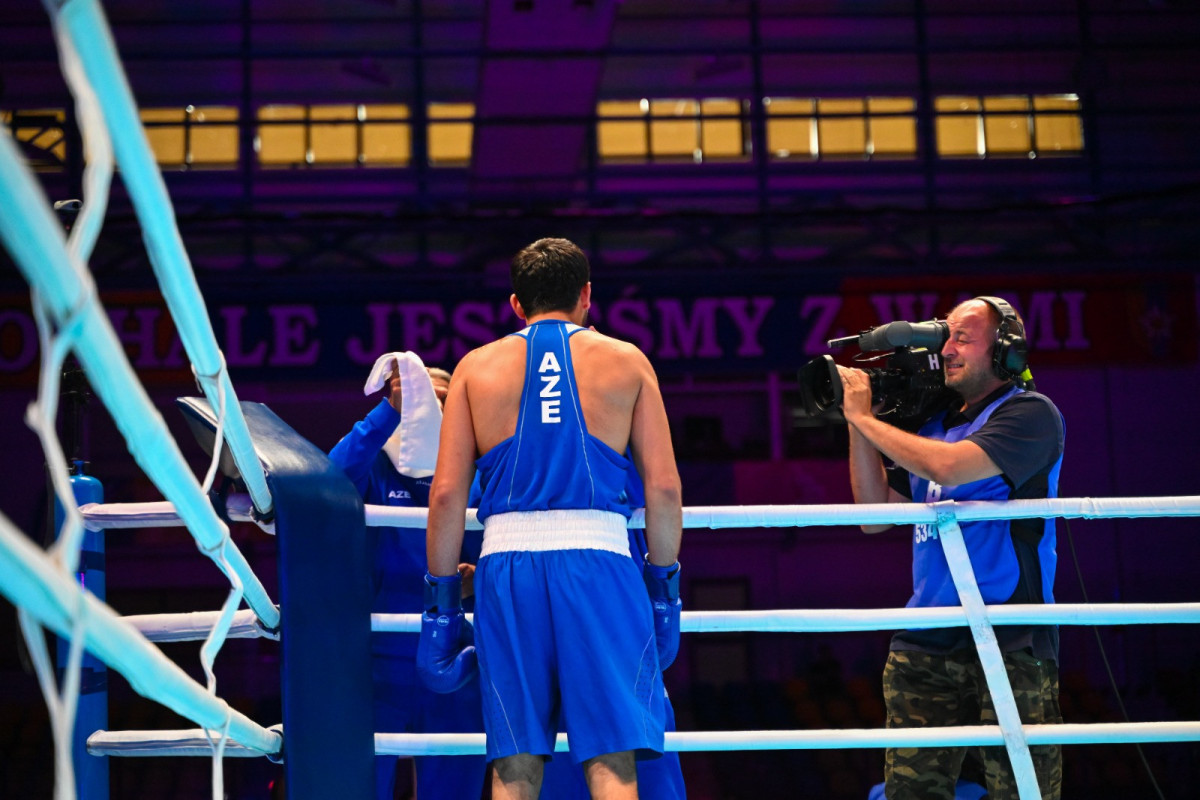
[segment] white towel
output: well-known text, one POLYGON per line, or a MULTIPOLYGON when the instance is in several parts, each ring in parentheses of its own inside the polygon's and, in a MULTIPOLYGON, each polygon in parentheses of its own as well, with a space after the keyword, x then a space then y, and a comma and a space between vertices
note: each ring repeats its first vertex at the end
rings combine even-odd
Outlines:
POLYGON ((437 459, 442 411, 435 394, 432 382, 422 361, 415 353, 406 351, 383 354, 376 362, 364 386, 364 395, 370 395, 384 387, 395 366, 399 373, 403 400, 401 422, 382 448, 400 474, 416 478, 427 477, 433 474, 437 459))

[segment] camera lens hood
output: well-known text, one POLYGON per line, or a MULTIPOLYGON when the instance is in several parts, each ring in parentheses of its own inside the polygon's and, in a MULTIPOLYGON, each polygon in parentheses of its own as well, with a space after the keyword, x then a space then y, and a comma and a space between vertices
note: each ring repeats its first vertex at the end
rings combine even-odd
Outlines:
POLYGON ((801 401, 807 415, 811 417, 822 417, 832 409, 836 410, 840 408, 843 396, 843 388, 836 362, 830 355, 823 355, 809 361, 799 369, 798 379, 801 401))

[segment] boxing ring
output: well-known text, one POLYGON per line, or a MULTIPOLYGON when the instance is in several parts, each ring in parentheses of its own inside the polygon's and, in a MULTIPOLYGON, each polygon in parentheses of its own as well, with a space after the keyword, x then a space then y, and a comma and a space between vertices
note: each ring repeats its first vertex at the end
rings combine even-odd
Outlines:
MULTIPOLYGON (((1021 725, 992 627, 1015 624, 1107 625, 1200 623, 1200 603, 1116 604, 982 605, 961 537, 959 521, 1045 517, 1092 519, 1118 518, 1191 517, 1200 514, 1200 497, 1162 497, 1158 498, 1096 498, 919 504, 693 507, 684 509, 685 529, 766 528, 861 525, 887 522, 936 525, 963 601, 962 607, 848 610, 828 609, 683 613, 682 630, 686 633, 756 632, 812 633, 971 626, 997 709, 1000 725, 913 729, 846 729, 667 733, 667 749, 680 752, 1000 745, 1008 748, 1023 799, 1040 797, 1028 746, 1200 741, 1200 721, 1182 722, 1021 725)), ((97 732, 88 737, 89 753, 106 756, 168 756, 207 755, 212 751, 202 730, 97 732)), ((405 734, 375 732, 374 753, 402 756, 484 754, 484 734, 405 734)), ((81 510, 86 526, 107 529, 184 524, 166 503, 146 504, 85 505, 81 510)), ((201 638, 212 624, 216 612, 127 618, 127 622, 151 641, 178 641, 201 638)), ((414 536, 424 531, 426 510, 367 505, 366 524, 409 528, 414 536)), ((371 614, 371 629, 400 635, 413 635, 421 628, 418 614, 371 614)), ((228 635, 245 638, 269 635, 248 612, 239 612, 228 635)), ((232 736, 226 756, 275 754, 232 736)), ((230 518, 251 521, 248 496, 232 497, 230 518)), ((556 751, 569 750, 568 737, 560 734, 556 751)), ((645 524, 641 509, 631 519, 631 528, 645 524)), ((480 528, 469 511, 468 528, 480 528)))
MULTIPOLYGON (((87 155, 84 209, 67 239, 46 197, 6 131, 0 141, 0 237, 31 286, 43 357, 38 395, 26 419, 42 441, 63 519, 56 542, 45 551, 0 514, 0 592, 16 606, 51 717, 56 759, 55 798, 74 797, 79 750, 72 747, 85 651, 122 674, 139 694, 192 720, 200 729, 179 731, 84 731, 90 756, 212 756, 214 797, 222 797, 222 757, 267 757, 284 762, 290 798, 368 795, 372 755, 483 754, 483 735, 410 735, 371 731, 368 639, 372 630, 407 636, 419 631, 419 615, 370 615, 365 566, 365 524, 424 529, 425 510, 363 507, 354 490, 321 453, 263 407, 237 401, 104 16, 95 0, 69 0, 49 6, 66 78, 74 95, 87 155), (130 366, 86 267, 104 215, 114 167, 118 164, 144 233, 151 264, 206 399, 189 404, 188 413, 211 433, 212 465, 198 481, 130 366), (149 526, 184 526, 230 582, 221 610, 124 618, 79 584, 80 555, 87 532, 149 526), (162 503, 77 505, 55 427, 61 365, 73 351, 121 431, 135 460, 166 498, 162 503), (284 723, 251 720, 219 696, 213 664, 230 637, 280 639, 284 723), (280 596, 277 606, 230 537, 230 522, 253 522, 279 539, 280 596), (162 653, 156 642, 203 640, 200 658, 207 681, 200 683, 162 653), (209 491, 225 450, 247 491, 217 508, 209 491), (70 642, 61 688, 54 676, 42 628, 70 642)), ((1200 516, 1200 496, 892 505, 685 508, 684 528, 698 529, 924 523, 937 525, 962 604, 955 608, 683 612, 683 632, 810 633, 969 625, 998 711, 999 725, 933 729, 680 732, 666 735, 669 751, 812 749, 1005 744, 1024 800, 1039 796, 1028 751, 1030 744, 1200 741, 1200 722, 1024 726, 1019 721, 992 626, 1011 624, 1107 625, 1200 623, 1200 604, 984 606, 963 545, 959 522, 979 519, 1157 517, 1200 516)), ((645 524, 639 511, 630 525, 645 524)))

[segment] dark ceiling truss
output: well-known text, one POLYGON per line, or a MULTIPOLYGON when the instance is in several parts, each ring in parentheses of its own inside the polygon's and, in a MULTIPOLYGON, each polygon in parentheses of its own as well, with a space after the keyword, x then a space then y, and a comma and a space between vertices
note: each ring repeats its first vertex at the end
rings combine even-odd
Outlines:
POLYGON ((272 266, 271 270, 282 274, 328 270, 332 273, 339 273, 343 270, 366 272, 385 272, 388 267, 387 263, 372 251, 371 244, 373 237, 368 228, 366 233, 360 225, 325 224, 314 228, 306 235, 299 235, 297 230, 289 230, 286 236, 279 229, 270 229, 267 234, 273 251, 287 253, 286 257, 272 266))
MULTIPOLYGON (((446 48, 379 47, 323 48, 317 52, 289 47, 260 46, 249 47, 249 57, 259 61, 304 61, 316 58, 352 60, 373 59, 427 60, 431 61, 469 58, 487 60, 524 59, 531 55, 525 50, 480 47, 446 48)), ((697 56, 708 57, 747 56, 750 49, 744 45, 695 47, 687 44, 675 46, 642 46, 591 48, 563 48, 539 50, 537 56, 549 59, 592 59, 596 58, 697 56)), ((122 51, 122 60, 127 63, 147 61, 156 63, 177 61, 198 62, 237 59, 247 54, 244 47, 220 47, 196 51, 186 51, 130 48, 122 51)), ((1000 54, 1055 52, 1074 49, 1074 42, 1003 44, 989 47, 989 52, 1000 54)), ((911 44, 866 46, 855 49, 861 55, 910 55, 913 49, 911 44)), ((929 45, 927 52, 932 55, 971 54, 974 50, 969 43, 929 45)), ((838 45, 818 45, 804 47, 803 55, 845 55, 846 47, 838 45)), ((757 55, 797 55, 795 46, 764 44, 754 50, 757 55)), ((1105 49, 1123 53, 1153 52, 1153 45, 1133 42, 1115 44, 1105 49)), ((1200 45, 1200 35, 1181 37, 1168 43, 1170 47, 1182 50, 1200 45)), ((43 57, 31 52, 18 52, 5 59, 13 63, 45 61, 43 57)))
POLYGON ((21 128, 24 135, 18 141, 19 149, 29 165, 35 169, 62 169, 65 165, 64 159, 56 153, 55 149, 65 145, 67 137, 63 122, 55 115, 50 113, 23 111, 13 111, 10 123, 12 128, 21 128))
MULTIPOLYGON (((760 275, 804 271, 850 274, 913 269, 936 273, 969 272, 991 265, 1033 274, 1047 269, 1123 272, 1133 264, 1151 263, 1162 269, 1188 269, 1193 262, 1198 238, 1193 220, 1200 214, 1200 185, 1171 192, 1045 206, 1023 205, 966 210, 826 209, 732 213, 682 212, 645 214, 634 211, 585 214, 528 210, 518 215, 437 214, 214 214, 180 215, 180 228, 197 272, 251 280, 269 275, 404 276, 405 280, 430 281, 484 278, 505 267, 515 249, 543 235, 563 235, 589 244, 595 266, 609 274, 688 275, 740 272, 760 275), (241 241, 242 249, 231 256, 230 241, 241 241)), ((126 214, 111 214, 92 265, 99 277, 130 278, 145 271, 146 259, 135 220, 126 214)))
MULTIPOLYGON (((314 274, 404 275, 414 281, 493 275, 520 245, 546 234, 570 235, 588 243, 594 263, 631 274, 697 270, 760 272, 967 271, 991 264, 1017 269, 1127 269, 1130 263, 1195 265, 1200 154, 1200 9, 1169 1, 1137 7, 1107 1, 899 0, 867 4, 761 0, 689 5, 663 0, 588 4, 579 14, 605 15, 606 26, 561 24, 552 36, 528 37, 568 6, 534 1, 524 17, 510 3, 426 0, 365 2, 215 0, 212 4, 145 4, 134 0, 105 0, 138 100, 147 108, 215 105, 238 109, 237 169, 169 171, 165 176, 197 271, 221 275, 314 274), (276 170, 258 165, 253 148, 260 106, 407 103, 412 127, 411 166, 402 168, 308 165, 276 170), (746 99, 747 156, 676 164, 648 153, 645 164, 607 164, 598 157, 596 103, 608 99, 721 97, 746 99), (1085 152, 1071 157, 948 159, 937 155, 934 100, 947 94, 977 97, 1078 93, 1085 152), (778 159, 768 152, 766 97, 827 98, 911 97, 917 132, 916 154, 906 159, 778 159), (467 102, 475 106, 472 164, 448 168, 426 162, 429 102, 467 102), (511 164, 512 144, 559 125, 573 144, 557 154, 529 145, 527 163, 511 164), (524 101, 540 92, 559 100, 539 106, 524 101), (589 76, 546 82, 574 70, 589 76)), ((65 126, 52 115, 17 120, 52 201, 76 195, 83 165, 46 18, 37 4, 6 3, 0 11, 0 73, 12 108, 65 108, 65 126)), ((92 266, 102 273, 131 276, 146 264, 137 224, 118 194, 92 266)))

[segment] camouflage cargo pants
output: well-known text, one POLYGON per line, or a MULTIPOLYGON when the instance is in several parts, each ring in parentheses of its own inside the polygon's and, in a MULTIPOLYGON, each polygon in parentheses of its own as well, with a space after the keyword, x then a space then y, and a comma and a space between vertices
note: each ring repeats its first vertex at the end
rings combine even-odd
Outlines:
MULTIPOLYGON (((916 651, 892 651, 884 669, 883 684, 889 728, 996 724, 997 718, 978 657, 973 649, 939 656, 916 651)), ((969 748, 982 759, 990 800, 1017 800, 1018 793, 1006 750, 1003 746, 968 748, 888 748, 885 766, 886 796, 889 800, 953 800, 955 783, 969 748)), ((1061 723, 1057 664, 1039 659, 1024 650, 1003 654, 1021 720, 1026 723, 1061 723)), ((1038 746, 1030 748, 1043 798, 1059 800, 1061 793, 1062 767, 1060 746, 1038 746)))

